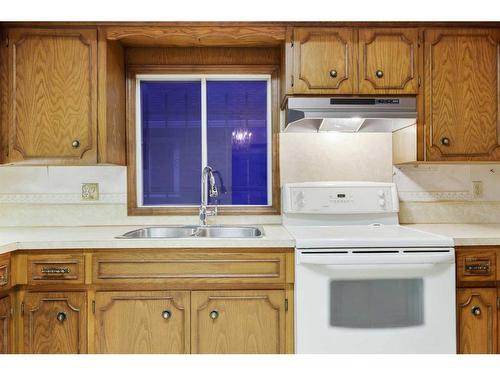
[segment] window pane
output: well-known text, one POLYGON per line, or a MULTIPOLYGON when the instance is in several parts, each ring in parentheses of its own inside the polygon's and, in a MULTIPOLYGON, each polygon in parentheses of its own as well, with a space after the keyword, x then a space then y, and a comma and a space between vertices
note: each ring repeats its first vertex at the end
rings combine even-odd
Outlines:
POLYGON ((417 326, 423 324, 423 279, 381 279, 379 280, 331 280, 330 285, 330 325, 339 327, 362 328, 384 328, 417 326))
POLYGON ((207 163, 217 171, 216 177, 220 193, 219 197, 215 198, 218 204, 229 205, 268 205, 268 177, 267 166, 268 162, 267 147, 268 142, 267 127, 267 80, 259 81, 207 81, 207 163))
POLYGON ((179 205, 200 204, 201 141, 201 81, 190 82, 158 81, 142 81, 140 85, 141 97, 142 142, 143 174, 143 205, 179 205))

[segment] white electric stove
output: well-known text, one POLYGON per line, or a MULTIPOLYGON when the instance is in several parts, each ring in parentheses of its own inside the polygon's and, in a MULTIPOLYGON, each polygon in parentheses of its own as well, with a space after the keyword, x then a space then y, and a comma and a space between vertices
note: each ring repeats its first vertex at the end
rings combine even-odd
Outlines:
POLYGON ((399 204, 395 185, 391 183, 357 182, 314 182, 287 184, 283 189, 283 223, 296 240, 295 299, 295 335, 296 353, 456 353, 455 322, 455 259, 452 239, 403 227, 398 224, 399 204))

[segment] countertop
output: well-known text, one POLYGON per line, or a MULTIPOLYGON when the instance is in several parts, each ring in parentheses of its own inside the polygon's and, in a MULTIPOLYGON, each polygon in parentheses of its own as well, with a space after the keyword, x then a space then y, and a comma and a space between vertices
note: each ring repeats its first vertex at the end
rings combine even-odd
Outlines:
POLYGON ((500 246, 500 224, 408 224, 407 227, 432 233, 446 236, 454 238, 455 246, 483 246, 485 245, 500 246))
MULTIPOLYGON (((29 249, 80 249, 84 248, 121 249, 148 248, 186 248, 190 247, 211 248, 217 247, 226 248, 290 248, 295 247, 295 241, 284 227, 280 225, 261 225, 265 235, 261 238, 249 239, 183 238, 179 239, 116 239, 115 237, 123 234, 131 230, 139 228, 139 226, 96 226, 74 227, 0 227, 0 254, 16 250, 29 249)), ((456 246, 478 246, 485 245, 500 246, 500 224, 409 224, 405 227, 412 228, 432 233, 453 237, 456 246)))
POLYGON ((197 238, 163 239, 116 239, 115 237, 140 227, 138 226, 107 226, 65 227, 0 227, 0 254, 16 250, 29 249, 67 249, 104 248, 117 249, 150 248, 176 248, 197 247, 210 248, 215 247, 250 248, 268 248, 272 247, 287 248, 294 247, 295 243, 288 231, 282 225, 260 225, 264 232, 264 236, 260 238, 246 239, 241 238, 235 239, 197 238))

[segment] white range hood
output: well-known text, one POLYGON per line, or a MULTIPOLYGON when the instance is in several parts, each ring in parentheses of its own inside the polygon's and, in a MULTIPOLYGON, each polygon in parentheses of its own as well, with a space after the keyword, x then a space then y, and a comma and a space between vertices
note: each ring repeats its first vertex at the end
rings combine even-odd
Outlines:
POLYGON ((356 97, 292 97, 287 99, 286 114, 286 124, 284 132, 391 132, 416 124, 417 111, 415 97, 392 97, 378 98, 356 97))

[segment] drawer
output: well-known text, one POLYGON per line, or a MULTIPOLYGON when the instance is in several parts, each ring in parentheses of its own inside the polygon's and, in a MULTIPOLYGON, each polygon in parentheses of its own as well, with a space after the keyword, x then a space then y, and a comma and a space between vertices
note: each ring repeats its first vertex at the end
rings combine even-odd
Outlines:
POLYGON ((149 252, 129 254, 93 254, 93 283, 121 283, 134 282, 163 283, 170 281, 195 282, 206 282, 229 283, 240 282, 263 283, 282 283, 286 281, 285 268, 285 254, 275 253, 264 254, 226 253, 215 252, 200 253, 181 249, 171 253, 149 252))
POLYGON ((496 270, 497 254, 495 250, 489 250, 472 249, 468 250, 462 250, 457 252, 457 280, 460 282, 490 282, 495 283, 497 279, 496 270))
POLYGON ((84 283, 85 268, 84 255, 41 255, 39 256, 28 256, 27 265, 28 263, 28 284, 33 285, 60 283, 72 283, 77 284, 84 283))

